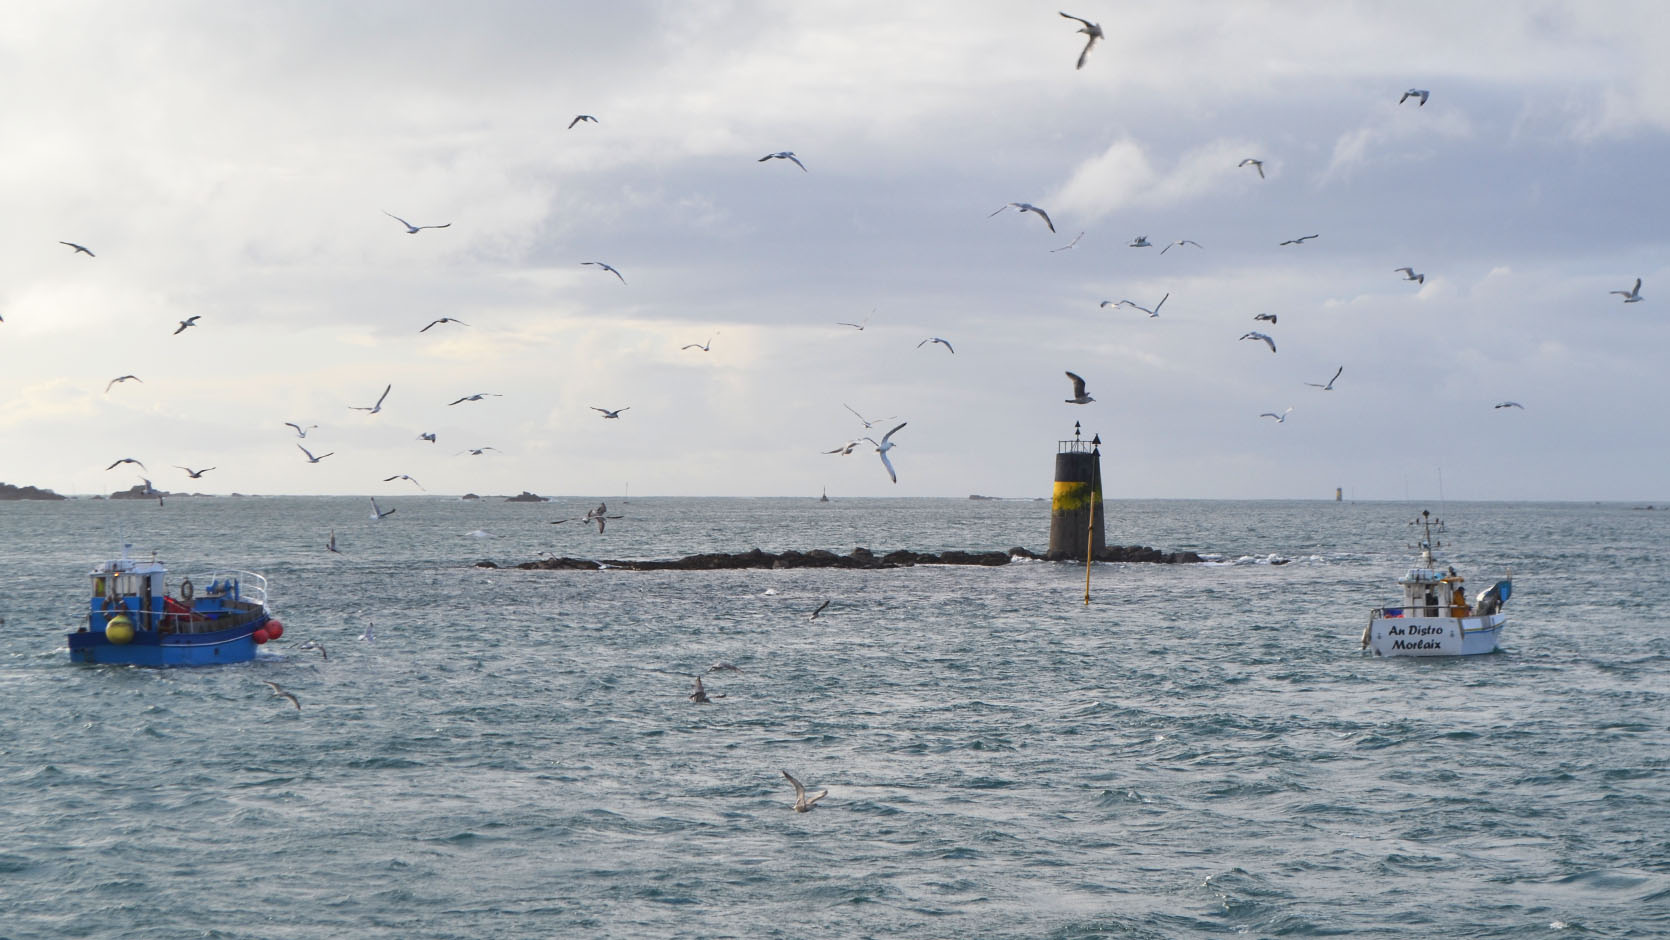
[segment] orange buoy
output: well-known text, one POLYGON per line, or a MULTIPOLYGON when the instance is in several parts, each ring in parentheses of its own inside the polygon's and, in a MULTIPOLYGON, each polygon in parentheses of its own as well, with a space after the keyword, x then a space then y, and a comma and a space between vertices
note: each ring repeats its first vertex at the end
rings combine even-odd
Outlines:
POLYGON ((284 628, 281 622, 275 619, 270 619, 263 628, 267 634, 269 639, 279 639, 283 634, 284 628))
POLYGON ((258 629, 252 633, 252 638, 257 645, 264 644, 268 641, 269 636, 265 629, 258 629))

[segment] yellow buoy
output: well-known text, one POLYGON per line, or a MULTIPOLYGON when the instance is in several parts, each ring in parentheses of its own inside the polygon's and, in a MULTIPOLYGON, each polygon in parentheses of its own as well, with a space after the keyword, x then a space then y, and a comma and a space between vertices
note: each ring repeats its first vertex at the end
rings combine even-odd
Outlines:
POLYGON ((107 623, 105 631, 106 639, 113 644, 122 645, 130 643, 134 636, 134 628, 132 620, 124 614, 116 617, 107 623))

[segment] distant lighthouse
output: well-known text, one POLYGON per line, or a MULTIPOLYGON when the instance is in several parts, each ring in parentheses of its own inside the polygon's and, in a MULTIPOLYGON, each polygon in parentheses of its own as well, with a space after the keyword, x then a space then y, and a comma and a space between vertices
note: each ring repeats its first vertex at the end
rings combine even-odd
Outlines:
POLYGON ((1087 539, 1093 553, 1105 550, 1103 495, 1099 464, 1099 434, 1090 442, 1081 441, 1079 424, 1075 422, 1074 439, 1059 441, 1055 467, 1048 559, 1085 559, 1087 539))

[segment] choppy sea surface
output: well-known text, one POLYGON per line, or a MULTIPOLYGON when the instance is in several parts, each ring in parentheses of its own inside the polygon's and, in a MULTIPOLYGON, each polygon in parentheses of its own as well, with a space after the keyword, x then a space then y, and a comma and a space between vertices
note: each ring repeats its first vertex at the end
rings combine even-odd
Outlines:
POLYGON ((546 552, 593 558, 661 558, 703 551, 1046 548, 1049 504, 1035 501, 631 499, 605 532, 548 521, 585 512, 597 499, 521 504, 415 496, 378 498, 398 514, 374 523, 364 498, 217 498, 0 504, 0 938, 965 937, 1025 938, 1414 937, 1667 937, 1670 920, 1670 512, 1615 504, 1447 503, 1441 556, 1481 589, 1512 567, 1511 619, 1498 654, 1458 659, 1378 659, 1358 651, 1369 608, 1394 599, 1419 503, 1110 501, 1108 542, 1210 553, 1209 565, 1095 565, 1087 607, 1082 566, 1036 562, 989 568, 671 572, 493 570, 546 552), (165 670, 70 665, 63 637, 84 611, 88 570, 126 541, 182 576, 219 564, 264 572, 287 633, 248 665, 165 670), (811 813, 795 814, 784 768, 827 796, 811 813), (716 700, 703 706, 686 698, 698 673, 716 700), (266 679, 296 694, 302 709, 271 695, 266 679), (343 556, 322 548, 333 529, 343 556))

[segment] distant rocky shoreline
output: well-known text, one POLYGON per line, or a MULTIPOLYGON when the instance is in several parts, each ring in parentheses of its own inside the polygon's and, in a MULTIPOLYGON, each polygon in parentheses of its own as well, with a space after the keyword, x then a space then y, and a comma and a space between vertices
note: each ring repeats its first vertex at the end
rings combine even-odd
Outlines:
MULTIPOLYGON (((872 570, 928 565, 1002 566, 1016 558, 1052 561, 1071 561, 1064 553, 1040 554, 1018 546, 1007 551, 969 552, 952 550, 936 554, 898 550, 879 555, 864 547, 858 547, 844 556, 827 550, 766 552, 757 548, 745 553, 703 553, 676 559, 650 560, 600 560, 566 557, 556 557, 520 563, 509 567, 527 570, 594 570, 616 568, 636 571, 831 568, 872 570)), ((1096 554, 1096 561, 1174 564, 1202 562, 1201 557, 1193 552, 1166 552, 1143 546, 1110 546, 1096 554)), ((477 563, 475 567, 500 568, 497 563, 485 560, 477 563)))
POLYGON ((50 490, 45 490, 32 486, 19 487, 8 483, 0 483, 0 500, 63 500, 67 498, 50 490))

